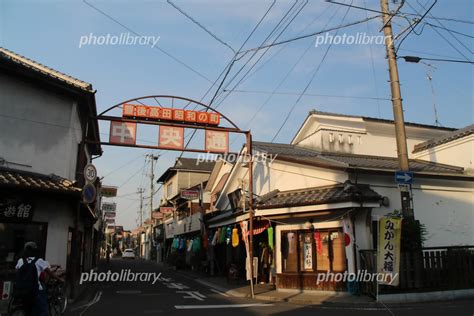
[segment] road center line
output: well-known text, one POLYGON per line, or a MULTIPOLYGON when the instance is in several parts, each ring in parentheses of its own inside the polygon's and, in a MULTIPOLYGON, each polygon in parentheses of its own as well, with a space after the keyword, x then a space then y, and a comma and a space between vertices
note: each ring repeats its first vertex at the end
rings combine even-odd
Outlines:
POLYGON ((118 294, 140 294, 141 292, 141 290, 120 290, 115 292, 118 294))
POLYGON ((238 308, 259 307, 270 307, 274 305, 272 304, 260 303, 256 303, 254 304, 238 304, 218 305, 175 305, 176 310, 177 309, 215 309, 234 308, 238 308))

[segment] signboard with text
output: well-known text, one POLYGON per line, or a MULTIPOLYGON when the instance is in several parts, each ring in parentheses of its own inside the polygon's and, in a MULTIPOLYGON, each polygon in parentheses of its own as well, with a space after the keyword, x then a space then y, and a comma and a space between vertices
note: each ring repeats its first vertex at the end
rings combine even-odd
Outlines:
POLYGON ((184 128, 179 127, 161 126, 159 128, 159 146, 163 148, 174 149, 184 149, 184 128))
POLYGON ((104 202, 102 204, 102 210, 104 213, 107 212, 115 212, 116 210, 116 203, 104 202))
POLYGON ((379 284, 398 286, 399 284, 400 256, 401 228, 402 218, 395 218, 387 217, 379 219, 378 253, 377 251, 377 272, 384 275, 383 281, 379 281, 379 284))
POLYGON ((127 104, 123 104, 122 115, 125 118, 134 118, 152 120, 181 122, 214 125, 216 126, 220 124, 220 113, 195 111, 173 108, 168 108, 153 106, 127 104))
POLYGON ((33 216, 33 207, 30 203, 26 202, 18 201, 9 201, 5 200, 0 202, 0 222, 28 222, 32 220, 33 216))
POLYGON ((182 190, 180 194, 181 198, 189 200, 193 200, 198 199, 200 195, 200 191, 196 190, 182 190))
POLYGON ((137 123, 111 121, 110 127, 109 142, 113 144, 125 144, 132 145, 136 144, 136 137, 137 123))
POLYGON ((102 186, 100 190, 100 193, 102 197, 116 197, 117 195, 117 187, 109 186, 102 186))

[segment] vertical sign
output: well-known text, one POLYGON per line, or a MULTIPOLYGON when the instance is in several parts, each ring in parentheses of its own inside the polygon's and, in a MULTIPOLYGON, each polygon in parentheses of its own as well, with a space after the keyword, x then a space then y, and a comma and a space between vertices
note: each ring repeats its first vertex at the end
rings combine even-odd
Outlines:
POLYGON ((310 236, 305 236, 304 239, 304 270, 308 270, 312 271, 313 269, 313 262, 312 245, 312 241, 310 236))
POLYGON ((383 281, 378 283, 382 284, 394 286, 399 286, 400 247, 401 231, 401 218, 393 218, 387 217, 380 219, 379 224, 378 248, 377 259, 377 272, 384 275, 383 281))
POLYGON ((229 150, 229 136, 228 132, 224 132, 207 130, 205 132, 205 147, 206 151, 211 152, 218 152, 227 153, 229 150))
POLYGON ((116 144, 129 144, 136 145, 136 134, 137 124, 135 123, 123 122, 111 121, 110 127, 110 131, 109 142, 116 144))
POLYGON ((159 146, 164 148, 173 149, 184 149, 184 128, 180 127, 160 126, 159 129, 159 146))

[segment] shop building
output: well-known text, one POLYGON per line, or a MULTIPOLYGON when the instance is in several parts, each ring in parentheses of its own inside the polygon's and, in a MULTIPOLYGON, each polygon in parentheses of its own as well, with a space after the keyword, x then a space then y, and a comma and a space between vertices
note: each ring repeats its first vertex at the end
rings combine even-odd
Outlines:
MULTIPOLYGON (((319 273, 353 271, 360 269, 360 250, 375 249, 377 233, 376 224, 380 217, 401 208, 400 193, 393 176, 398 169, 393 121, 325 113, 312 111, 291 144, 253 142, 254 162, 253 166, 254 190, 256 197, 254 223, 254 262, 262 262, 261 254, 266 252, 258 248, 262 244, 264 249, 273 243, 273 256, 269 279, 266 271, 258 272, 257 279, 275 283, 278 288, 289 288, 331 290, 345 290, 347 284, 332 282, 315 282, 319 273)), ((412 187, 415 215, 425 226, 428 232, 425 246, 439 246, 472 244, 472 212, 473 176, 461 166, 444 164, 410 157, 410 168, 416 180, 412 187), (447 223, 459 222, 459 230, 439 230, 447 223)), ((248 164, 240 162, 233 164, 219 160, 211 175, 207 189, 211 194, 213 218, 207 220, 208 226, 220 233, 225 232, 223 240, 232 239, 236 228, 238 236, 245 236, 248 223, 248 164)), ((407 123, 408 144, 412 146, 455 131, 451 129, 427 125, 407 123)), ((227 254, 219 251, 215 255, 227 258, 227 254)))
MULTIPOLYGON (((101 215, 95 203, 86 205, 82 203, 81 190, 85 182, 83 175, 84 166, 94 157, 101 154, 101 147, 87 142, 100 142, 97 120, 93 119, 96 115, 95 92, 90 84, 71 77, 0 47, 0 233, 0 262, 7 275, 14 272, 14 264, 20 255, 25 241, 32 240, 38 244, 42 254, 51 264, 57 264, 67 269, 68 277, 71 282, 81 271, 92 268, 99 259, 101 235, 101 215)), ((96 182, 96 189, 101 185, 96 182)))

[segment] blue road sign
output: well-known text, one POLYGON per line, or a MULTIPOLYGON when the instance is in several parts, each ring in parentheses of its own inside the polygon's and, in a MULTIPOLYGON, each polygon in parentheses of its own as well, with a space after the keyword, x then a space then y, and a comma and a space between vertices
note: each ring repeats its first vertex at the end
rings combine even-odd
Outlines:
POLYGON ((414 176, 413 177, 413 172, 409 171, 396 171, 395 174, 395 179, 396 183, 401 184, 412 184, 414 176))

